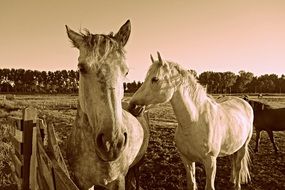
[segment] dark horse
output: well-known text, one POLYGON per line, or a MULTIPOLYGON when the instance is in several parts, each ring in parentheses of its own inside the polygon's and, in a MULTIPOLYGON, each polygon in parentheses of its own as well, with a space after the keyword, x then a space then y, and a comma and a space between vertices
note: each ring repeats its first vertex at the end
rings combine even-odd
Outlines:
POLYGON ((274 131, 285 131, 285 108, 283 108, 275 109, 268 105, 264 103, 258 101, 252 100, 248 100, 248 101, 253 108, 254 112, 254 124, 256 132, 256 141, 255 152, 258 152, 258 147, 260 139, 260 133, 263 129, 267 132, 270 139, 273 145, 276 154, 278 152, 278 148, 274 141, 273 132, 274 131))

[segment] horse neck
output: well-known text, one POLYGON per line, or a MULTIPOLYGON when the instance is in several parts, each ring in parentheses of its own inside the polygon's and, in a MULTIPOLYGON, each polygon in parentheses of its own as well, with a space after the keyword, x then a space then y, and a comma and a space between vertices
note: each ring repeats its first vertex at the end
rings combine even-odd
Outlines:
POLYGON ((180 123, 197 122, 199 119, 199 115, 205 108, 207 101, 208 103, 208 98, 204 88, 194 79, 192 79, 189 83, 189 81, 180 85, 175 91, 171 100, 171 104, 172 106, 177 119, 180 123))

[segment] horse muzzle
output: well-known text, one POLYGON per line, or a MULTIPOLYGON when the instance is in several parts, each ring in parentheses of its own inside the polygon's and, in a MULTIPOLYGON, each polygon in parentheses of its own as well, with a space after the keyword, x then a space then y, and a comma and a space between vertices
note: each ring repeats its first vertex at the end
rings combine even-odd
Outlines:
POLYGON ((126 133, 119 134, 116 136, 115 137, 110 135, 106 133, 100 133, 99 136, 98 134, 96 139, 97 149, 97 154, 102 160, 107 162, 109 161, 113 161, 120 157, 121 154, 125 148, 125 147, 127 143, 127 133, 125 132, 126 133))

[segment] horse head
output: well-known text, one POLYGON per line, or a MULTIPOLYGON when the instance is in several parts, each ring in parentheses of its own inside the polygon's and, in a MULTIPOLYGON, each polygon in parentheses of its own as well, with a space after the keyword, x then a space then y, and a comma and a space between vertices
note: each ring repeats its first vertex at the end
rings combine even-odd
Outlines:
POLYGON ((155 104, 164 103, 170 101, 174 93, 177 88, 181 83, 181 76, 186 74, 176 65, 178 64, 172 64, 169 62, 162 59, 160 54, 158 51, 158 59, 154 61, 153 55, 150 56, 152 64, 149 69, 143 84, 136 92, 133 96, 130 102, 130 108, 135 107, 135 105, 151 105, 155 104))
POLYGON ((82 111, 87 117, 92 130, 92 134, 94 141, 96 154, 104 161, 111 161, 117 159, 124 149, 128 141, 128 136, 126 128, 123 124, 122 107, 121 102, 124 92, 123 83, 128 72, 128 67, 125 62, 125 54, 124 47, 127 42, 130 35, 131 27, 129 19, 114 36, 111 32, 109 35, 101 34, 91 34, 88 30, 79 33, 75 32, 66 26, 68 36, 75 47, 79 50, 78 67, 80 75, 79 84, 79 105, 82 111))

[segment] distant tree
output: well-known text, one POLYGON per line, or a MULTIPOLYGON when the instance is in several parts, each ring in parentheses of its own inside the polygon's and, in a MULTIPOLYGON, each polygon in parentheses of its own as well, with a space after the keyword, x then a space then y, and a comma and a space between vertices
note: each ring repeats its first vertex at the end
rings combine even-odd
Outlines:
POLYGON ((212 81, 213 91, 213 93, 222 93, 222 85, 221 80, 222 80, 221 76, 221 72, 213 72, 213 73, 210 80, 212 81))
POLYGON ((138 81, 137 85, 137 89, 141 87, 143 83, 139 81, 138 81))
POLYGON ((44 93, 48 92, 47 91, 46 87, 48 82, 47 79, 48 81, 48 75, 46 71, 43 71, 39 73, 38 80, 39 92, 44 93))
POLYGON ((206 71, 206 72, 201 73, 198 78, 198 79, 200 83, 200 84, 205 85, 203 86, 209 85, 210 81, 210 77, 211 73, 210 71, 206 71))
POLYGON ((240 73, 239 74, 236 80, 236 82, 234 86, 234 91, 237 92, 246 92, 247 90, 247 85, 251 83, 252 79, 253 81, 254 74, 250 72, 246 72, 242 70, 238 72, 240 73))
POLYGON ((208 92, 211 93, 223 93, 225 89, 231 86, 231 81, 228 81, 230 82, 226 84, 222 77, 231 77, 230 76, 230 74, 228 73, 224 76, 223 75, 223 73, 219 72, 208 71, 201 73, 198 78, 199 82, 204 86, 206 87, 208 92))
POLYGON ((14 82, 15 83, 14 90, 16 92, 23 92, 24 90, 24 78, 25 70, 23 69, 18 69, 15 71, 14 82))
POLYGON ((132 93, 136 92, 138 89, 142 84, 139 80, 139 82, 134 81, 131 83, 126 83, 122 84, 124 85, 124 88, 125 92, 132 93))
POLYGON ((258 77, 254 76, 250 83, 247 84, 247 92, 252 93, 259 93, 261 92, 259 87, 260 83, 258 80, 258 77))
POLYGON ((259 85, 260 83, 261 92, 265 92, 270 93, 276 92, 276 85, 278 80, 278 76, 274 74, 267 74, 263 75, 262 74, 259 78, 258 76, 259 85))
POLYGON ((211 93, 212 93, 213 85, 213 81, 211 81, 211 76, 213 72, 209 71, 208 71, 201 73, 198 78, 198 79, 200 83, 201 84, 206 87, 208 92, 211 93))
POLYGON ((284 93, 285 91, 285 76, 283 73, 280 78, 278 80, 278 92, 280 93, 284 93))
POLYGON ((79 80, 78 72, 77 72, 73 70, 69 70, 67 72, 68 74, 68 78, 66 79, 67 87, 67 92, 76 93, 78 90, 78 78, 79 80))
POLYGON ((0 88, 0 92, 12 92, 13 91, 13 87, 11 83, 9 81, 5 81, 1 83, 0 88))
POLYGON ((219 74, 221 75, 221 80, 222 92, 225 93, 231 93, 231 89, 234 84, 235 84, 237 79, 237 75, 236 75, 232 72, 228 72, 230 71, 219 74))

